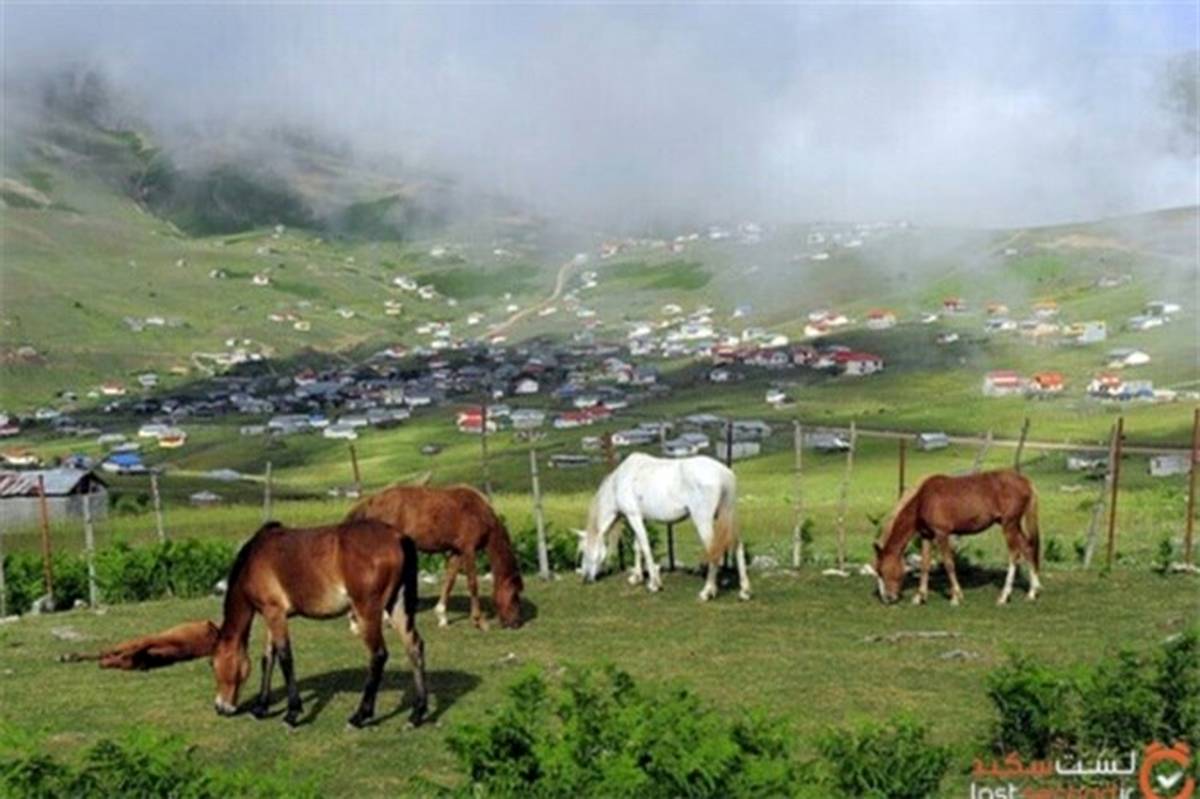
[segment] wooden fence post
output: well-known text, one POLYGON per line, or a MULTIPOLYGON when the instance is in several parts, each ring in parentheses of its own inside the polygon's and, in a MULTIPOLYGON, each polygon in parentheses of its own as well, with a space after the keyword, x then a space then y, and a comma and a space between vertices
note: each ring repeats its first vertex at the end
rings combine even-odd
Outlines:
POLYGON ((857 436, 856 423, 852 420, 850 426, 850 438, 847 453, 845 470, 840 491, 837 522, 837 561, 839 570, 845 570, 846 554, 846 516, 848 508, 848 492, 852 473, 857 436))
POLYGON ((157 471, 151 470, 150 477, 152 498, 155 515, 157 535, 160 543, 165 542, 166 538, 160 490, 159 488, 157 471))
POLYGON ((794 420, 793 424, 794 440, 794 524, 792 534, 792 565, 794 569, 799 569, 803 560, 803 526, 802 459, 803 429, 799 420, 794 420))
POLYGON ((1015 471, 1020 472, 1022 456, 1026 442, 1031 423, 1030 417, 1026 416, 1024 419, 1014 457, 1014 463, 1013 467, 1015 471))
POLYGON ((95 557, 95 538, 93 521, 91 509, 92 493, 92 488, 89 482, 88 492, 83 495, 83 513, 86 563, 88 578, 89 604, 94 610, 98 605, 98 594, 96 578, 95 557))
POLYGON ((902 436, 898 441, 898 498, 903 496, 905 490, 906 478, 906 460, 907 438, 902 436))
POLYGON ((1200 406, 1194 410, 1193 429, 1191 446, 1189 476, 1189 486, 1185 534, 1183 563, 1193 565, 1193 539, 1195 518, 1196 486, 1198 463, 1200 459, 1200 406))
POLYGON ((362 496, 362 487, 360 470, 355 445, 350 443, 349 447, 355 491, 357 496, 362 496))
POLYGON ((1119 487, 1122 449, 1123 445, 1123 416, 1119 416, 1117 420, 1114 447, 1114 459, 1112 465, 1112 480, 1109 509, 1107 547, 1106 554, 1106 569, 1111 569, 1115 553, 1116 538, 1117 501, 1119 493, 1119 487))
POLYGON ((488 432, 488 402, 490 398, 490 394, 485 396, 485 398, 481 406, 481 429, 480 433, 481 453, 481 464, 484 492, 488 499, 492 500, 492 487, 490 477, 490 468, 487 442, 488 432))
POLYGON ((7 617, 7 594, 4 564, 5 559, 3 542, 4 538, 4 532, 0 529, 0 618, 7 617))
MULTIPOLYGON (((601 437, 602 448, 604 453, 608 471, 610 472, 615 469, 618 463, 611 432, 605 432, 601 437)), ((625 550, 624 529, 617 537, 617 545, 618 563, 619 571, 624 572, 626 560, 625 550)), ((620 524, 624 525, 623 520, 620 524)))
POLYGON ((1083 564, 1085 568, 1090 567, 1096 548, 1100 521, 1104 514, 1107 506, 1107 499, 1112 483, 1113 467, 1116 442, 1116 428, 1114 424, 1110 432, 1108 455, 1104 479, 1101 484, 1098 497, 1093 506, 1085 547, 1083 564))
POLYGON ((988 429, 984 441, 976 455, 972 468, 972 473, 977 473, 981 471, 984 461, 991 446, 993 438, 993 431, 988 429))
POLYGON ((272 505, 272 465, 271 461, 267 461, 265 468, 264 481, 263 506, 263 520, 264 524, 271 519, 272 505))
MULTIPOLYGON (((728 468, 732 469, 734 458, 733 452, 734 438, 734 424, 732 418, 727 420, 725 433, 726 441, 726 453, 725 464, 728 468)), ((728 550, 723 555, 722 568, 727 571, 730 567, 730 554, 728 550)))
MULTIPOLYGON (((675 549, 674 532, 674 527, 673 523, 667 522, 666 527, 668 558, 668 563, 667 570, 671 572, 675 571, 675 560, 674 553, 675 549)), ((660 424, 659 430, 660 452, 665 449, 667 420, 665 418, 660 424)))
POLYGON ((540 578, 547 580, 551 578, 541 493, 540 486, 536 447, 531 446, 529 451, 531 482, 534 504, 534 514, 537 539, 536 543, 540 578))
POLYGON ((42 549, 44 586, 49 600, 49 605, 52 609, 54 604, 53 589, 52 554, 51 547, 48 506, 45 491, 44 478, 43 474, 39 473, 37 483, 41 529, 41 545, 42 549))

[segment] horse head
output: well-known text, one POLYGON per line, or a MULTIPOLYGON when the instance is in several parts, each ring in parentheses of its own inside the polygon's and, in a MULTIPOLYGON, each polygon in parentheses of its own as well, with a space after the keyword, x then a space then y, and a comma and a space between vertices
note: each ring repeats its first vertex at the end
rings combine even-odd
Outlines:
POLYGON ((608 545, 604 535, 590 525, 588 530, 578 529, 574 530, 580 539, 579 550, 581 557, 581 572, 585 582, 595 581, 601 567, 606 560, 608 552, 608 545))
POLYGON ((899 600, 907 568, 901 551, 891 551, 877 543, 874 543, 875 559, 872 570, 877 582, 877 595, 884 604, 893 604, 899 600))
POLYGON ((218 714, 228 716, 236 713, 239 690, 249 675, 251 667, 244 645, 235 637, 224 637, 217 644, 212 663, 217 686, 217 691, 214 706, 218 714))

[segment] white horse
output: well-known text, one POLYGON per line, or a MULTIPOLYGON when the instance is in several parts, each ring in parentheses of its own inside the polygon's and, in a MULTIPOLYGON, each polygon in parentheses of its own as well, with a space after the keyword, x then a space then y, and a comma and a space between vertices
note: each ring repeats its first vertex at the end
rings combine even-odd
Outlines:
POLYGON ((641 583, 643 556, 648 572, 647 588, 651 591, 661 590, 660 568, 653 557, 644 520, 673 523, 691 517, 705 550, 708 567, 706 583, 699 595, 702 601, 717 596, 717 564, 728 549, 735 548, 741 599, 750 599, 750 587, 746 568, 744 546, 735 528, 736 478, 731 470, 712 458, 701 456, 679 459, 662 459, 639 453, 632 453, 604 479, 591 503, 586 530, 576 530, 581 539, 582 573, 586 581, 593 581, 615 541, 618 517, 623 516, 635 532, 634 567, 628 579, 631 584, 641 583))

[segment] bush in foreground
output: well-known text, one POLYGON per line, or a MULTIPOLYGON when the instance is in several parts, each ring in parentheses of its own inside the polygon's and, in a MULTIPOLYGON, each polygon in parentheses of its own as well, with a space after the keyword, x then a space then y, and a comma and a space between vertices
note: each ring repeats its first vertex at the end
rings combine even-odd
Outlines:
POLYGON ((572 669, 556 684, 532 670, 509 686, 507 699, 485 723, 461 725, 447 739, 467 779, 456 795, 483 797, 751 797, 774 796, 921 797, 936 791, 949 763, 949 752, 926 742, 924 729, 914 722, 897 722, 891 727, 832 733, 817 747, 824 759, 801 765, 794 757, 795 739, 781 723, 756 714, 734 715, 712 709, 685 687, 647 688, 637 685, 627 673, 610 668, 600 670, 572 669))
POLYGON ((1053 668, 1019 655, 989 675, 988 694, 995 712, 989 745, 997 752, 1014 752, 1027 757, 1042 758, 1069 750, 1116 754, 1140 748, 1155 740, 1169 744, 1182 740, 1195 748, 1200 746, 1200 635, 1193 629, 1168 639, 1157 652, 1146 654, 1123 651, 1105 657, 1090 668, 1071 670, 1053 668))
POLYGON ((51 755, 34 739, 12 730, 0 729, 0 795, 14 799, 57 799, 61 797, 103 796, 148 797, 185 797, 189 799, 220 799, 231 796, 265 799, 289 797, 315 797, 319 795, 313 784, 285 773, 263 774, 201 765, 180 739, 144 731, 130 734, 118 740, 101 739, 75 761, 65 761, 51 755))

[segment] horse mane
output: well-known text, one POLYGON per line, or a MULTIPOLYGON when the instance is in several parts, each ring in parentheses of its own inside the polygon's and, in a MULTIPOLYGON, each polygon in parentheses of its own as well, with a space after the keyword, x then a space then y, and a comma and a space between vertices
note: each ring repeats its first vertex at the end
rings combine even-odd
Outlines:
POLYGON ((892 538, 895 532, 896 525, 900 518, 908 512, 912 503, 931 476, 927 476, 906 490, 891 511, 883 528, 881 539, 877 541, 878 546, 885 547, 892 538))
POLYGON ((242 546, 236 554, 228 575, 224 600, 224 614, 226 619, 230 617, 231 606, 235 592, 234 587, 240 581, 253 554, 263 534, 272 530, 283 528, 283 524, 279 521, 271 520, 264 523, 242 546))
POLYGON ((496 587, 504 583, 518 592, 524 588, 519 565, 513 550, 511 538, 505 525, 488 505, 492 518, 491 528, 488 533, 487 549, 489 561, 496 587))

